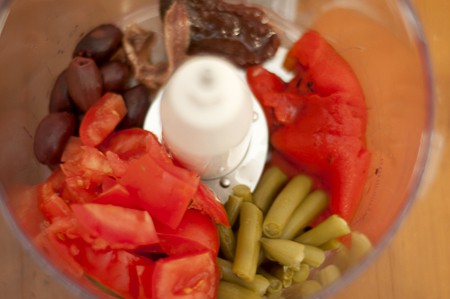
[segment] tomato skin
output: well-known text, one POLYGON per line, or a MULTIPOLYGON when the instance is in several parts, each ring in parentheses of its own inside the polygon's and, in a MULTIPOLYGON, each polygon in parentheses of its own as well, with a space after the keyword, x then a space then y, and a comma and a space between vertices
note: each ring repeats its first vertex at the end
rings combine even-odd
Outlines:
POLYGON ((218 232, 214 222, 206 215, 199 211, 191 209, 188 209, 185 213, 182 220, 176 229, 173 229, 167 226, 157 222, 154 223, 163 249, 168 255, 175 255, 198 252, 206 249, 210 251, 215 255, 218 255, 219 244, 218 232))
POLYGON ((360 105, 365 106, 363 91, 350 66, 322 36, 318 32, 312 31, 308 31, 292 46, 287 55, 288 59, 295 60, 298 68, 305 72, 300 88, 304 93, 315 93, 322 96, 326 96, 338 92, 342 92, 355 95, 355 101, 360 105))
POLYGON ((230 226, 227 214, 225 209, 223 205, 220 201, 215 195, 212 190, 207 187, 202 181, 200 181, 196 193, 193 198, 190 207, 191 209, 195 209, 200 211, 204 214, 208 215, 214 222, 219 223, 227 227, 230 226))
POLYGON ((88 204, 72 204, 71 207, 75 217, 83 228, 94 238, 100 238, 106 241, 111 248, 117 248, 134 249, 140 246, 151 245, 159 242, 152 219, 146 211, 131 209, 110 205, 106 205, 90 203, 88 204))
POLYGON ((216 257, 209 251, 204 252, 188 255, 175 256, 161 259, 156 262, 153 275, 153 299, 181 298, 186 299, 215 299, 219 280, 218 270, 216 262, 216 257))
POLYGON ((279 125, 278 121, 274 114, 274 110, 266 101, 271 99, 270 96, 276 94, 283 92, 286 88, 286 83, 282 81, 279 77, 265 69, 261 66, 255 66, 247 68, 246 73, 247 80, 252 91, 254 95, 262 105, 264 113, 268 122, 270 132, 273 132, 279 125))
MULTIPOLYGON (((276 75, 263 68, 261 65, 246 68, 246 74, 250 87, 256 98, 263 99, 265 94, 274 93, 278 93, 283 92, 286 88, 287 84, 283 81, 276 75)), ((264 105, 267 103, 263 102, 262 104, 264 105)))
POLYGON ((80 137, 83 144, 95 147, 101 143, 115 128, 120 122, 127 112, 125 103, 121 95, 109 92, 104 94, 101 98, 90 107, 86 113, 80 125, 79 132, 80 137))
POLYGON ((138 158, 143 155, 150 152, 151 156, 157 157, 166 162, 171 162, 166 151, 164 149, 160 144, 156 136, 151 132, 138 128, 132 128, 130 129, 126 129, 114 132, 103 141, 99 146, 100 150, 105 153, 111 151, 118 155, 122 159, 126 161, 132 158, 138 158))
POLYGON ((134 159, 129 162, 127 170, 119 182, 129 189, 131 193, 137 196, 140 207, 146 210, 156 219, 172 228, 177 228, 195 193, 200 180, 198 175, 190 171, 155 159, 149 155, 144 155, 138 159, 134 159))

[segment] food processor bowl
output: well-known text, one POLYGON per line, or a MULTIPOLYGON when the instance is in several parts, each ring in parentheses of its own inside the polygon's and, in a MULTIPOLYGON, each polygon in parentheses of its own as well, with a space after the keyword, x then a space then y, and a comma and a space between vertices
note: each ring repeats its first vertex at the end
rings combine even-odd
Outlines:
MULTIPOLYGON (((261 5, 267 8, 269 19, 283 30, 282 41, 287 47, 304 31, 312 29, 321 33, 352 67, 363 88, 366 99, 368 116, 367 145, 372 154, 372 158, 362 200, 350 225, 353 231, 360 232, 367 236, 373 245, 373 250, 359 260, 348 265, 341 278, 314 296, 324 298, 336 293, 373 261, 393 235, 415 199, 427 164, 433 120, 433 97, 430 64, 424 35, 410 2, 406 0, 361 0, 241 1, 228 1, 261 5)), ((117 0, 113 2, 106 0, 16 0, 11 2, 2 0, 0 4, 0 28, 4 24, 0 39, 0 68, 2 72, 0 83, 0 177, 2 194, 0 204, 3 216, 28 252, 35 257, 56 283, 64 285, 73 298, 95 297, 103 293, 86 281, 75 281, 64 274, 37 250, 32 241, 39 230, 38 218, 32 226, 30 219, 23 219, 25 210, 33 208, 28 200, 36 194, 33 186, 44 181, 51 171, 35 159, 33 152, 33 138, 38 123, 48 112, 48 101, 53 82, 71 59, 73 49, 80 37, 97 25, 111 22, 122 25, 132 22, 143 22, 145 18, 158 20, 158 1, 138 0, 117 0)), ((301 298, 295 286, 286 291, 286 298, 301 298)))

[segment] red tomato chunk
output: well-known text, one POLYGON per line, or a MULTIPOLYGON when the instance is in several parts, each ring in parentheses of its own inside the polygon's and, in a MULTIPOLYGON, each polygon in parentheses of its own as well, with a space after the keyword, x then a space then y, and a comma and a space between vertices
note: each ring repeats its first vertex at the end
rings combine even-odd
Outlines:
MULTIPOLYGON (((330 212, 338 214, 348 221, 352 218, 361 198, 371 156, 365 145, 365 134, 367 117, 364 96, 358 81, 351 68, 327 42, 316 32, 311 31, 304 34, 290 49, 285 62, 285 67, 294 71, 294 78, 285 84, 278 77, 259 66, 247 69, 247 77, 252 90, 264 108, 271 130, 271 143, 277 153, 276 157, 280 167, 291 164, 298 170, 318 178, 318 184, 328 189, 331 196, 330 212)), ((288 166, 287 173, 292 173, 292 167, 288 166)))
POLYGON ((215 256, 209 251, 199 253, 162 259, 156 262, 153 277, 153 299, 164 299, 173 298, 194 299, 198 298, 207 299, 215 299, 219 280, 217 264, 215 256))
POLYGON ((129 129, 112 133, 117 121, 114 110, 121 114, 121 98, 113 94, 107 94, 87 111, 79 138, 71 138, 62 156, 62 162, 45 182, 37 186, 38 207, 45 218, 44 228, 36 238, 36 244, 61 270, 76 278, 89 277, 81 281, 91 285, 91 280, 96 281, 112 292, 124 298, 214 298, 219 278, 215 260, 220 245, 215 222, 228 223, 225 210, 213 193, 201 182, 197 174, 176 165, 154 135, 142 129, 129 129), (104 117, 112 118, 100 129, 104 117))

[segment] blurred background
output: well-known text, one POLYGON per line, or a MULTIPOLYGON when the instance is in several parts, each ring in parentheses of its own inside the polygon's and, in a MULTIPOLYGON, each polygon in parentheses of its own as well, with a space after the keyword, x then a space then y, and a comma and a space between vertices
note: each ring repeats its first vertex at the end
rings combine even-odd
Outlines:
MULTIPOLYGON (((376 261, 355 280, 332 299, 352 298, 378 299, 405 298, 415 299, 428 298, 450 298, 450 292, 450 249, 450 240, 447 236, 450 228, 450 202, 448 198, 450 191, 450 185, 447 178, 450 174, 450 149, 447 144, 450 137, 450 124, 447 116, 450 112, 450 22, 450 2, 446 0, 414 0, 413 3, 424 28, 432 62, 434 79, 436 84, 435 97, 439 108, 435 123, 436 133, 433 137, 431 160, 425 176, 425 181, 418 198, 394 238, 376 261)), ((32 299, 77 298, 52 280, 34 261, 27 251, 23 249, 11 234, 3 219, 0 220, 0 298, 32 299)))

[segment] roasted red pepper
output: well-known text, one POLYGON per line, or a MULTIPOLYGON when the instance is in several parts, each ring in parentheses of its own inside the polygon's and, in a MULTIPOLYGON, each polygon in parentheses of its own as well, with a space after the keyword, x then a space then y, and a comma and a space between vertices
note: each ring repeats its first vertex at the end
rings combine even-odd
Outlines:
POLYGON ((366 106, 363 93, 358 80, 347 62, 316 32, 311 31, 304 34, 293 46, 288 53, 284 66, 294 72, 294 78, 285 84, 277 77, 259 66, 247 69, 247 76, 251 87, 255 95, 264 107, 271 129, 271 143, 274 148, 283 158, 291 163, 300 171, 316 177, 319 184, 328 190, 331 197, 330 212, 339 214, 347 220, 351 219, 359 203, 363 190, 370 161, 370 154, 365 146, 366 114, 366 106))

